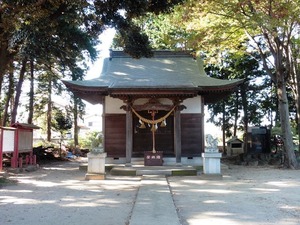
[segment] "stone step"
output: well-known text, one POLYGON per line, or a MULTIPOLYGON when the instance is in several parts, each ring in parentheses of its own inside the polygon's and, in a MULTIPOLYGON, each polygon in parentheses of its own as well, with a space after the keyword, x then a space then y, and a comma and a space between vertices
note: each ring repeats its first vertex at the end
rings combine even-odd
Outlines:
POLYGON ((198 171, 194 168, 192 167, 171 167, 165 166, 167 167, 161 166, 154 166, 134 167, 125 167, 116 166, 111 169, 110 174, 113 175, 133 176, 154 175, 175 176, 196 176, 198 171))

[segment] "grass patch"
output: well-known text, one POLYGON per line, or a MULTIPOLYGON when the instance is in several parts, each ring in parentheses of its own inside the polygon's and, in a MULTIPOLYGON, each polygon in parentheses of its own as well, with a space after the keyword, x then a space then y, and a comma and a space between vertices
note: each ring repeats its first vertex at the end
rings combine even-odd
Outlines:
POLYGON ((123 176, 136 176, 136 170, 130 169, 118 168, 114 168, 110 170, 110 174, 112 175, 123 176))
POLYGON ((192 166, 198 171, 203 171, 203 166, 192 166))
POLYGON ((196 176, 197 174, 197 170, 172 170, 172 176, 196 176))

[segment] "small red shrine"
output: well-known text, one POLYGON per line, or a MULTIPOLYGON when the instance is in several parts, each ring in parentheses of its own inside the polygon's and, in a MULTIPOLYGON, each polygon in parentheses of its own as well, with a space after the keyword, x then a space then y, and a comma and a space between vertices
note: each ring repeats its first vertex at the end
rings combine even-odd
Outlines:
POLYGON ((3 158, 3 154, 7 154, 11 155, 11 167, 13 168, 22 167, 24 159, 26 165, 32 164, 36 164, 36 159, 33 153, 33 130, 41 128, 37 126, 32 124, 19 123, 15 123, 10 127, 0 127, 0 171, 2 170, 3 162, 2 164, 3 158))

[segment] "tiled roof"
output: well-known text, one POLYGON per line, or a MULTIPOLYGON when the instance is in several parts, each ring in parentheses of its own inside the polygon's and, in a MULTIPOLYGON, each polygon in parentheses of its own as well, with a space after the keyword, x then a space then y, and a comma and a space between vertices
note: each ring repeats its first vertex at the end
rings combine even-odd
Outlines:
POLYGON ((104 59, 102 70, 99 77, 91 80, 77 81, 63 81, 71 90, 92 90, 101 89, 108 92, 111 90, 137 90, 141 91, 158 90, 192 90, 205 93, 208 91, 225 91, 237 86, 243 80, 222 80, 208 77, 203 68, 203 61, 199 58, 195 59, 190 53, 186 52, 162 51, 155 51, 153 58, 147 58, 135 59, 119 51, 117 52, 112 52, 111 57, 104 59))

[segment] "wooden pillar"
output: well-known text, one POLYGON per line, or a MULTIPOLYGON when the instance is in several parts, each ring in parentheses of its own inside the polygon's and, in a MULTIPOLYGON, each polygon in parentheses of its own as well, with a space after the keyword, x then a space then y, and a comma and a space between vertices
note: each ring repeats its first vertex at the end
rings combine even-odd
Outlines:
POLYGON ((15 136, 14 140, 15 144, 14 149, 12 160, 13 160, 11 167, 13 168, 17 168, 18 166, 19 150, 19 129, 17 128, 15 132, 15 136))
POLYGON ((180 109, 177 107, 174 113, 174 147, 176 159, 176 164, 181 164, 181 118, 180 109))
POLYGON ((201 106, 201 133, 202 131, 201 136, 201 146, 200 153, 203 153, 205 148, 205 125, 204 127, 205 121, 205 114, 204 110, 205 112, 204 105, 204 97, 201 97, 201 104, 200 102, 201 106))
POLYGON ((4 129, 1 129, 0 127, 0 142, 1 140, 0 147, 0 172, 2 171, 3 167, 3 144, 4 142, 3 137, 4 129))
POLYGON ((106 152, 106 140, 105 142, 106 136, 106 124, 105 126, 106 116, 105 118, 106 114, 106 98, 104 97, 102 97, 102 118, 101 116, 102 124, 102 145, 104 149, 104 152, 106 152))
POLYGON ((133 146, 133 126, 132 111, 130 105, 130 103, 127 103, 126 116, 126 165, 131 165, 132 152, 133 146))

